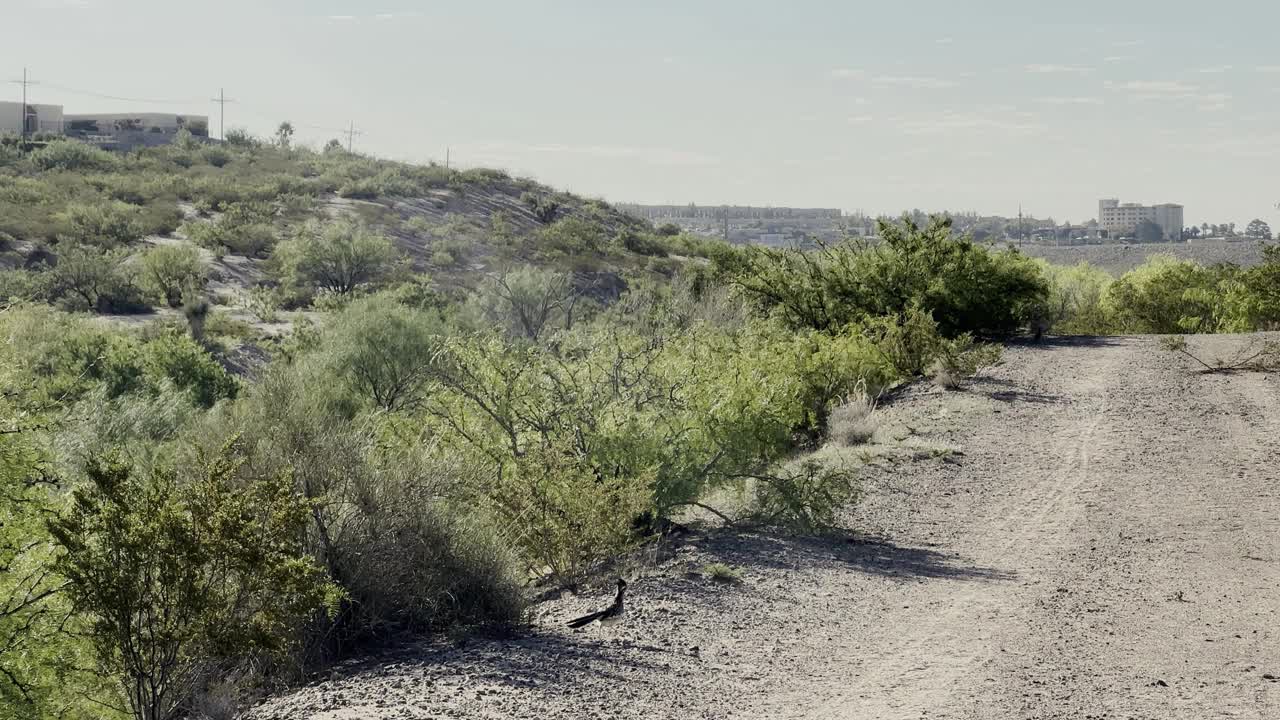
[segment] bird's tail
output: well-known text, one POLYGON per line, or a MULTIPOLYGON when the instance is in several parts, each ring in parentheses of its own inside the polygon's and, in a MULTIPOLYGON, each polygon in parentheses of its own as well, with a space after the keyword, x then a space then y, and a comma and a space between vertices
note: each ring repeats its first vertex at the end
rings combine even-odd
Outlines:
POLYGON ((573 620, 567 623, 568 627, 577 629, 586 625, 601 617, 605 611, 600 611, 573 620))

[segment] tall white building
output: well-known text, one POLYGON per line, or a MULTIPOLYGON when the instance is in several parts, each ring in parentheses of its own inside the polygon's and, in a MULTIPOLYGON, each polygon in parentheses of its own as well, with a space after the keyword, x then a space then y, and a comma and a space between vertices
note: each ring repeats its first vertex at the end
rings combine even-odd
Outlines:
POLYGON ((1183 205, 1174 204, 1163 204, 1147 206, 1136 203, 1120 203, 1118 199, 1108 198, 1099 201, 1098 223, 1110 236, 1133 235, 1138 225, 1144 221, 1149 221, 1160 227, 1163 240, 1169 242, 1181 242, 1184 225, 1183 205))

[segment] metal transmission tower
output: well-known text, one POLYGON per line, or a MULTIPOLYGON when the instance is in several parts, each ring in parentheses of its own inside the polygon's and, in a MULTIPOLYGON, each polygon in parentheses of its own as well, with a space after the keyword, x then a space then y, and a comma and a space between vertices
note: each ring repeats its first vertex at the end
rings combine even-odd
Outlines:
POLYGON ((38 84, 28 79, 28 75, 27 68, 24 67, 22 80, 13 80, 12 83, 22 85, 23 93, 22 102, 20 110, 20 129, 22 141, 25 143, 27 136, 28 100, 28 96, 27 92, 28 86, 38 84))
POLYGON ((358 130, 354 127, 354 122, 352 121, 349 126, 348 130, 344 131, 348 139, 347 149, 350 154, 353 148, 353 140, 355 136, 364 134, 363 132, 358 130))
POLYGON ((226 98, 224 89, 220 89, 219 96, 211 101, 220 105, 220 140, 226 141, 225 130, 225 105, 236 101, 226 98))

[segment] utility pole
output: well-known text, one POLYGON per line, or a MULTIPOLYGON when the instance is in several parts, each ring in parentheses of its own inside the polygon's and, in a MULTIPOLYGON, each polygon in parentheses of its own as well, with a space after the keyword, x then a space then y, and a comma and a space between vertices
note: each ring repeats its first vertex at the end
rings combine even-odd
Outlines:
POLYGON ((211 101, 220 104, 220 139, 225 141, 225 105, 230 102, 234 102, 236 101, 225 98, 225 90, 220 88, 219 96, 211 101))
POLYGON ((354 128, 354 123, 352 120, 349 125, 349 129, 344 133, 348 138, 348 153, 351 153, 353 149, 353 138, 357 135, 361 135, 364 133, 354 128))
POLYGON ((450 169, 451 165, 450 166, 451 158, 451 148, 447 146, 446 151, 446 170, 450 169))
POLYGON ((21 80, 13 80, 12 83, 22 85, 23 93, 20 111, 20 133, 24 145, 27 138, 28 97, 27 90, 29 85, 39 84, 29 80, 27 68, 23 68, 23 76, 21 80))
POLYGON ((1019 206, 1019 214, 1018 216, 1019 220, 1018 225, 1019 243, 1019 247, 1023 247, 1025 240, 1025 233, 1023 223, 1023 209, 1021 203, 1019 206))

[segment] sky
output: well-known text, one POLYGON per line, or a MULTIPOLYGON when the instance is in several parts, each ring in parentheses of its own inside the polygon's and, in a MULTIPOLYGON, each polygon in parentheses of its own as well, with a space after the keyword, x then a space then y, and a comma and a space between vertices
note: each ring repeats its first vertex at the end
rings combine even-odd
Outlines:
MULTIPOLYGON (((1245 223, 1258 216, 1280 228, 1280 3, 1270 1, 1028 0, 776 0, 218 0, 1 0, 6 31, 0 49, 0 77, 31 73, 30 101, 63 104, 68 112, 172 112, 209 114, 216 135, 219 106, 211 100, 226 88, 226 125, 266 136, 282 119, 294 123, 301 141, 321 144, 354 122, 356 149, 395 159, 496 167, 607 201, 828 207, 879 214, 914 208, 1016 215, 1019 206, 1038 217, 1079 222, 1095 217, 1098 198, 1185 205, 1187 223, 1245 223)), ((21 88, 9 83, 2 92, 20 100, 21 88)))

